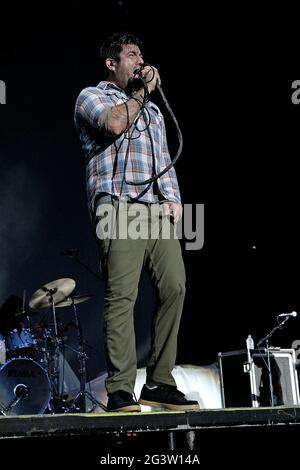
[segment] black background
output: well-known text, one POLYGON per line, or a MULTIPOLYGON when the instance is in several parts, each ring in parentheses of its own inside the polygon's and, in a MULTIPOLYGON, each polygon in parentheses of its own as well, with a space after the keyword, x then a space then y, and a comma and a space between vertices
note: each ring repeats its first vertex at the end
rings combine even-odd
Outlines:
MULTIPOLYGON (((103 286, 96 278, 70 258, 59 256, 62 250, 78 247, 81 260, 97 273, 97 247, 92 232, 86 202, 84 161, 73 121, 74 103, 81 89, 101 80, 98 58, 100 44, 110 34, 121 29, 129 30, 141 37, 146 47, 146 60, 159 68, 165 93, 181 127, 184 140, 184 151, 176 166, 183 202, 205 205, 205 246, 200 251, 183 251, 187 273, 187 294, 179 337, 177 363, 210 364, 216 360, 218 352, 244 348, 247 334, 252 334, 256 341, 271 330, 279 313, 299 310, 299 278, 298 175, 297 166, 300 107, 291 103, 292 83, 298 76, 284 66, 284 49, 273 34, 271 21, 253 11, 216 11, 208 13, 189 2, 179 5, 164 3, 164 14, 159 1, 147 3, 130 1, 92 2, 75 1, 64 3, 64 7, 46 3, 34 9, 27 4, 3 14, 3 20, 9 28, 0 32, 0 79, 6 82, 8 103, 0 108, 0 304, 11 294, 21 295, 26 288, 27 299, 45 283, 64 277, 76 279, 75 294, 94 293, 93 300, 77 306, 87 345, 89 375, 91 379, 105 369, 101 333, 103 286)), ((149 341, 149 329, 153 298, 147 279, 143 277, 135 314, 139 365, 145 365, 149 341)), ((273 346, 288 347, 299 337, 299 317, 290 319, 281 331, 275 333, 272 339, 273 346)), ((76 348, 76 331, 69 327, 65 337, 66 344, 76 348)), ((67 324, 72 318, 72 309, 65 308, 58 311, 62 323, 67 324)), ((170 149, 173 154, 177 144, 173 129, 168 123, 170 149)), ((75 352, 67 348, 66 356, 76 371, 78 366, 75 352)), ((45 315, 50 322, 51 311, 32 317, 33 324, 45 315)), ((152 97, 166 114, 158 95, 152 97)))

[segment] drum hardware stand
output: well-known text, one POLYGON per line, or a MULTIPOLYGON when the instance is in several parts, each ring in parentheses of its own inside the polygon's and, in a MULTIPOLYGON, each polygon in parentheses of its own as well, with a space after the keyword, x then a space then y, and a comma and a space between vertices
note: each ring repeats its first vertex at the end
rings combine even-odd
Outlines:
POLYGON ((25 309, 26 303, 26 291, 24 288, 23 292, 22 303, 22 313, 25 314, 26 314, 25 317, 27 321, 28 327, 30 331, 33 331, 33 327, 31 319, 27 312, 27 315, 26 312, 26 307, 25 309))
POLYGON ((20 400, 25 398, 29 395, 29 391, 27 386, 23 384, 19 384, 15 386, 14 390, 15 398, 5 407, 1 406, 1 413, 6 416, 11 409, 18 404, 20 400))
MULTIPOLYGON (((94 398, 91 393, 85 390, 86 382, 86 355, 84 349, 84 342, 81 329, 76 311, 75 304, 83 302, 90 299, 92 295, 82 296, 70 296, 74 289, 76 284, 74 280, 70 278, 61 278, 46 284, 36 291, 32 296, 29 303, 29 307, 36 311, 49 307, 50 303, 52 307, 55 338, 47 330, 44 336, 43 359, 47 369, 52 393, 51 399, 48 405, 48 409, 51 413, 62 412, 67 412, 85 410, 82 404, 85 403, 84 397, 86 396, 92 401, 94 408, 98 406, 106 410, 105 406, 94 398), (62 307, 73 305, 75 320, 74 325, 78 331, 78 339, 79 345, 77 353, 79 362, 80 388, 78 393, 72 403, 68 403, 60 389, 60 359, 63 355, 61 353, 61 344, 65 344, 59 334, 55 307, 62 307)), ((72 251, 72 257, 74 257, 73 250, 72 251)), ((83 263, 79 263, 87 267, 83 263)), ((69 347, 67 344, 63 346, 69 347)))
POLYGON ((83 392, 85 391, 86 381, 86 370, 87 372, 86 362, 87 356, 84 349, 84 342, 82 330, 79 320, 75 303, 73 298, 72 302, 74 313, 74 320, 75 324, 78 334, 78 358, 79 366, 80 386, 80 390, 75 399, 74 402, 79 401, 80 409, 84 412, 86 411, 84 395, 83 392))
POLYGON ((80 391, 75 398, 74 401, 75 402, 79 399, 77 398, 82 398, 86 397, 91 401, 93 405, 90 411, 91 413, 95 408, 99 407, 102 408, 106 413, 107 411, 107 409, 105 405, 104 405, 96 399, 94 397, 91 392, 85 390, 84 392, 80 391))
POLYGON ((44 285, 32 295, 28 306, 35 311, 39 311, 52 305, 54 332, 46 330, 44 336, 44 344, 42 349, 43 355, 42 360, 48 373, 48 379, 50 380, 51 398, 48 407, 49 411, 54 413, 65 410, 63 406, 63 397, 60 390, 60 370, 61 346, 63 343, 63 338, 59 335, 57 318, 55 306, 57 305, 69 296, 74 289, 76 284, 74 280, 70 278, 62 278, 50 282, 44 285))
POLYGON ((74 298, 72 298, 72 304, 74 312, 74 326, 77 330, 78 344, 78 351, 66 345, 67 347, 74 350, 77 354, 78 359, 79 367, 78 371, 80 379, 80 387, 79 391, 75 397, 71 404, 71 411, 75 406, 75 411, 86 412, 85 396, 93 403, 92 411, 98 406, 107 412, 107 408, 100 402, 94 398, 90 392, 85 390, 86 384, 87 369, 86 362, 87 356, 84 349, 84 341, 82 328, 79 320, 75 303, 74 298), (75 404, 78 403, 78 406, 75 404))
POLYGON ((48 293, 46 295, 48 296, 52 306, 53 321, 54 329, 54 333, 55 343, 53 357, 53 369, 51 366, 51 358, 48 366, 49 372, 48 370, 52 390, 52 394, 53 408, 51 411, 56 411, 57 401, 59 404, 62 398, 60 393, 59 380, 59 375, 60 371, 59 364, 59 360, 60 346, 62 341, 59 337, 58 333, 58 329, 56 313, 55 304, 53 296, 57 291, 57 288, 49 289, 47 287, 43 287, 43 290, 48 293))
POLYGON ((4 415, 5 417, 6 414, 4 410, 5 410, 5 408, 1 402, 0 403, 0 414, 4 415))

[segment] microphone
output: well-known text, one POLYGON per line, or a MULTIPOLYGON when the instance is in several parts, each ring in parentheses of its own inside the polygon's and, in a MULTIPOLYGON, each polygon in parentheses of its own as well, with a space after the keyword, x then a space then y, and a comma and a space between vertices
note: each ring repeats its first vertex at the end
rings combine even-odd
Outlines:
POLYGON ((283 313, 278 315, 278 317, 297 317, 297 312, 295 311, 288 313, 283 313))
POLYGON ((144 62, 144 63, 137 67, 133 72, 134 75, 140 75, 143 68, 144 68, 149 65, 148 63, 144 62))
POLYGON ((73 257, 77 256, 79 252, 79 249, 77 248, 73 249, 71 249, 62 251, 60 252, 60 256, 64 256, 73 257))

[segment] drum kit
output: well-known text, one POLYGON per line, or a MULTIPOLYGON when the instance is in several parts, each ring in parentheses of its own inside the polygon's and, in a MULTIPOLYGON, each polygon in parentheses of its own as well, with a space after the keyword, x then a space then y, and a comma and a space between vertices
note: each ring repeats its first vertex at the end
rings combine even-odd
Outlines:
POLYGON ((0 414, 5 415, 81 412, 85 412, 85 399, 87 395, 95 406, 105 407, 91 396, 85 389, 86 385, 86 356, 81 325, 78 317, 76 305, 91 299, 93 295, 72 295, 76 284, 72 278, 62 278, 44 285, 33 294, 29 302, 29 308, 25 308, 25 301, 13 295, 0 307, 0 337, 5 345, 6 355, 4 364, 0 367, 0 414), (62 328, 55 309, 73 307, 73 313, 72 323, 77 332, 77 348, 72 350, 76 352, 79 365, 80 388, 74 397, 65 393, 62 361, 64 348, 66 347, 64 336, 66 328, 62 328), (52 324, 45 320, 46 316, 37 324, 33 326, 32 317, 45 309, 49 309, 52 314, 52 324))

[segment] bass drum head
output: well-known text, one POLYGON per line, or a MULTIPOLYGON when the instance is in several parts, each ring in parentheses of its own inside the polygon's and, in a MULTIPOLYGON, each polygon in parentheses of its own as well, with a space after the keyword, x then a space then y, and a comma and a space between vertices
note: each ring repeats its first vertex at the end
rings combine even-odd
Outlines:
POLYGON ((0 368, 0 409, 4 415, 20 415, 43 414, 49 404, 51 393, 50 383, 47 372, 37 363, 31 359, 27 358, 17 358, 9 361, 0 368), (19 401, 16 403, 18 397, 20 397, 20 390, 26 390, 26 394, 22 395, 19 401))

